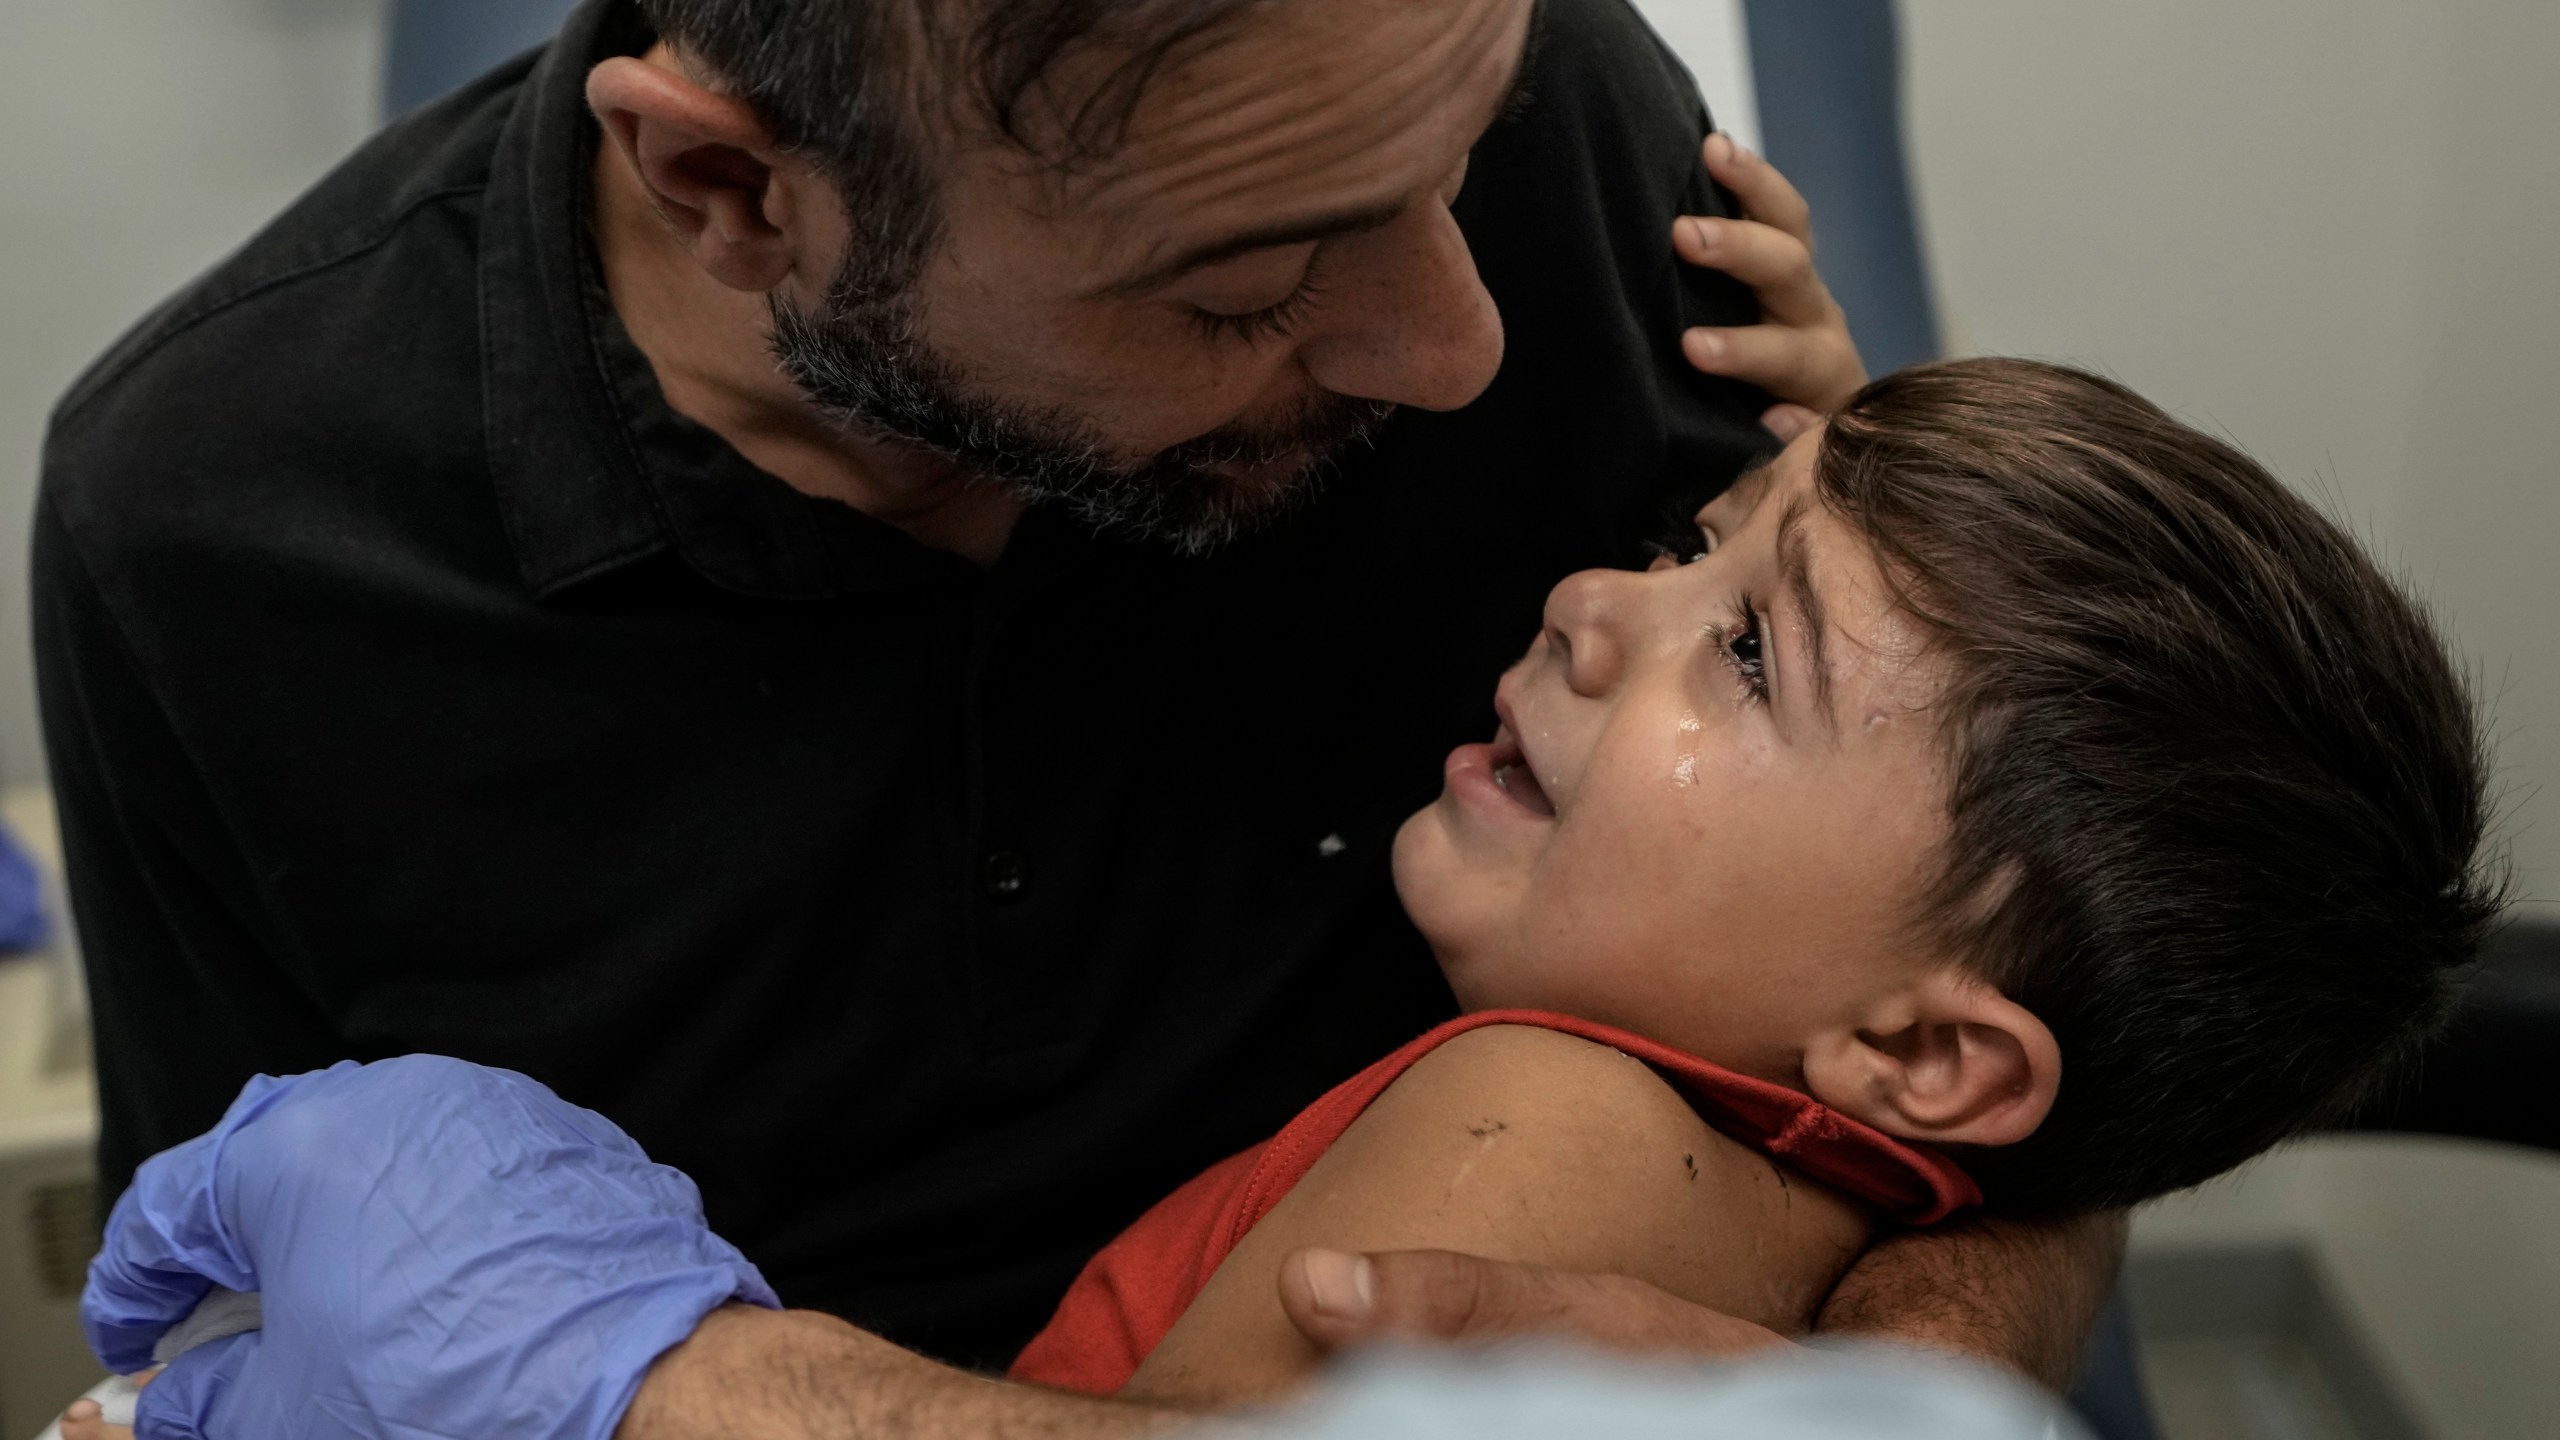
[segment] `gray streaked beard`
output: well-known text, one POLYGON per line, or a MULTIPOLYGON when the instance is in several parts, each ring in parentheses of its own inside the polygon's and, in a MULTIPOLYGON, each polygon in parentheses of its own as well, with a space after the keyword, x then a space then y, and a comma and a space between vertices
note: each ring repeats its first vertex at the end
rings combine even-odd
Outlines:
POLYGON ((810 316, 770 296, 771 349, 780 367, 822 415, 851 433, 922 447, 1034 504, 1057 504, 1100 533, 1161 541, 1186 554, 1203 554, 1289 513, 1317 493, 1341 450, 1370 438, 1394 405, 1321 393, 1276 422, 1227 425, 1132 466, 1115 465, 1091 419, 1058 409, 1010 402, 969 388, 959 368, 922 341, 916 312, 903 293, 856 295, 849 285, 838 285, 822 318, 810 316), (1242 484, 1214 466, 1267 463, 1296 453, 1314 458, 1287 475, 1242 484))

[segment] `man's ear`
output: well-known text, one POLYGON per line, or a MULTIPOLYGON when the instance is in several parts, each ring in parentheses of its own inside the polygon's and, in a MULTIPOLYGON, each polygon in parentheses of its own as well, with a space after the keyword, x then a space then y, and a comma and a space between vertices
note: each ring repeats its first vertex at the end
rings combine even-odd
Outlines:
POLYGON ((1942 1144, 2005 1145, 2025 1138, 2045 1120, 2057 1094, 2061 1063, 2058 1045, 2042 1021, 1983 981, 1952 968, 1931 970, 1878 1005, 1859 1024, 1823 1032, 1806 1048, 1804 1071, 1810 1093, 1831 1108, 1899 1138, 1942 1144))
POLYGON ((736 290, 761 294, 777 288, 792 272, 798 257, 793 225, 796 188, 778 167, 778 149, 770 130, 746 102, 704 87, 684 75, 644 58, 625 56, 602 61, 589 75, 586 96, 604 131, 678 241, 713 278, 736 290))

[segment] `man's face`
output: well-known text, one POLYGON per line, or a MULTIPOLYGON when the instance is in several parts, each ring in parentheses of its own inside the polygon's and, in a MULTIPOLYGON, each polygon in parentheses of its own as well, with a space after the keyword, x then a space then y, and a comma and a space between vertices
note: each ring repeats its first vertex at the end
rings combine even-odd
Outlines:
MULTIPOLYGON (((1295 0, 1241 11, 1225 40, 1156 74, 1112 153, 1065 171, 994 143, 969 144, 940 162, 945 239, 910 286, 893 297, 776 295, 775 349, 788 371, 822 408, 856 429, 924 444, 1037 500, 1063 500, 1094 524, 1205 549, 1304 492, 1332 454, 1402 405, 1450 410, 1482 393, 1502 358, 1502 327, 1450 212, 1471 148, 1507 100, 1524 50, 1531 0, 1295 0)), ((1071 93, 1080 70, 1072 57, 1057 77, 1071 93)))

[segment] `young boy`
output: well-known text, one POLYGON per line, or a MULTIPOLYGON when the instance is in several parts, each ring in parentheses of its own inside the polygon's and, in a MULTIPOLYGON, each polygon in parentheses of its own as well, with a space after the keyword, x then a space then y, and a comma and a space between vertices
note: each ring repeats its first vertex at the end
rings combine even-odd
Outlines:
MULTIPOLYGON (((1268 1395, 1309 1374, 1319 1359, 1280 1309, 1279 1271, 1293 1251, 1441 1248, 1629 1277, 1781 1332, 1797 1332, 1880 1224, 1929 1222, 1975 1202, 2022 1214, 2120 1206, 2205 1179, 2370 1094, 2437 1024, 2497 902, 2478 874, 2486 767, 2471 702, 2430 625, 2341 532, 2244 457, 2102 379, 2030 362, 1976 359, 1888 376, 1699 514, 1697 537, 1644 571, 1577 574, 1552 592, 1543 631, 1496 691, 1497 737, 1450 756, 1443 796, 1404 826, 1394 858, 1399 891, 1468 1013, 1343 1085, 1277 1136, 1171 1195, 1096 1258, 1013 1369, 1019 1379, 1210 1406, 1268 1395)), ((64 1427, 77 1440, 102 1433, 94 1407, 64 1427)))
POLYGON ((2477 872, 2486 764, 2468 695, 2423 616, 2338 530, 2246 458, 2107 381, 2045 364, 1977 359, 1889 376, 1699 514, 1700 543, 1643 571, 1578 574, 1552 593, 1543 632, 1496 692, 1497 737, 1451 755, 1443 797, 1404 826, 1395 855, 1399 891, 1469 1012, 1322 1100, 1271 1143, 1203 1174, 1100 1254, 1014 1368, 1015 1378, 1170 1401, 1226 1403, 1282 1389, 1319 1360, 1280 1308, 1278 1271, 1292 1251, 1442 1248, 1632 1277, 1782 1332, 1797 1333, 1879 1223, 1932 1221, 1975 1201, 2020 1214, 2121 1206, 2206 1179, 2370 1094, 2437 1024, 2496 904, 2477 872))

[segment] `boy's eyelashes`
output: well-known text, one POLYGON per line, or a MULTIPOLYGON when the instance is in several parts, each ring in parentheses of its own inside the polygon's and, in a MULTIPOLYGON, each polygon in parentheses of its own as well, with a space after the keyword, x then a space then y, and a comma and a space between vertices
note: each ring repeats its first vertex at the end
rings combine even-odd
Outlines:
POLYGON ((1752 598, 1745 592, 1733 602, 1731 619, 1717 630, 1717 648, 1726 665, 1732 670, 1753 703, 1766 704, 1771 696, 1767 664, 1765 624, 1752 598))
MULTIPOLYGON (((1766 651, 1766 626, 1753 598, 1746 592, 1733 597, 1726 620, 1711 627, 1720 660, 1731 670, 1752 703, 1766 704, 1771 696, 1766 651)), ((1718 541, 1714 531, 1702 525, 1684 522, 1672 527, 1646 544, 1646 550, 1656 563, 1666 558, 1681 566, 1693 563, 1714 552, 1718 541)))

